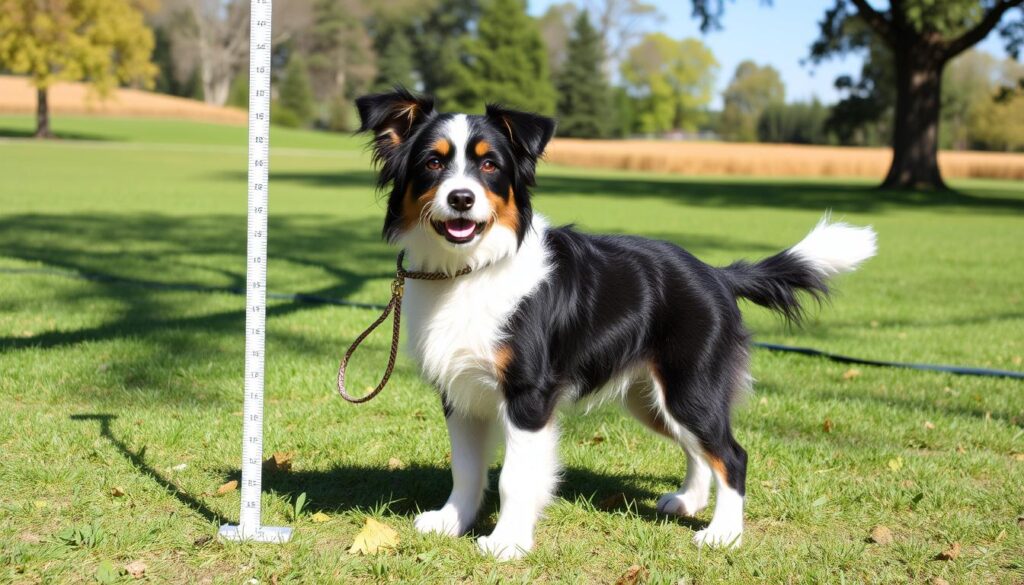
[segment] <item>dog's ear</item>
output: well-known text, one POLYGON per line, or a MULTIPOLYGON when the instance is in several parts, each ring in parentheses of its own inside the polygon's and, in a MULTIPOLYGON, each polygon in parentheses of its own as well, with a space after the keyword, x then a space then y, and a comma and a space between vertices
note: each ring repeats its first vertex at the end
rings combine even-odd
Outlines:
POLYGON ((488 104, 486 110, 486 116, 503 132, 507 133, 518 155, 527 158, 531 163, 535 163, 542 156, 546 146, 554 134, 556 123, 554 119, 533 113, 523 112, 504 108, 500 105, 488 104))
POLYGON ((374 132, 374 148, 378 157, 384 158, 410 137, 417 127, 434 115, 434 101, 432 97, 415 95, 402 87, 396 87, 392 92, 366 95, 357 99, 356 104, 361 120, 361 125, 358 132, 374 132))

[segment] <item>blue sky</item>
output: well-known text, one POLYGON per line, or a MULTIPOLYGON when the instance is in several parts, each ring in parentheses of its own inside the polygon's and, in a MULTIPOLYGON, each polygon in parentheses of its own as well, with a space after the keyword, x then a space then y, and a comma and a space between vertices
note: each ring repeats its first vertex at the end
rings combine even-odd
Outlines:
MULTIPOLYGON (((748 58, 760 64, 770 64, 779 70, 786 86, 787 100, 808 100, 815 96, 828 104, 838 99, 832 83, 839 74, 860 72, 861 57, 854 55, 834 59, 817 66, 800 64, 808 55, 810 45, 817 36, 819 20, 834 0, 775 0, 771 6, 764 5, 760 0, 739 0, 727 3, 722 30, 703 35, 696 20, 691 17, 691 0, 647 0, 658 7, 663 17, 650 23, 649 28, 679 38, 691 36, 699 38, 711 48, 720 65, 717 81, 718 93, 711 107, 718 108, 721 104, 720 91, 726 87, 738 63, 748 58)), ((993 33, 980 47, 1001 57, 1006 54, 993 33)), ((536 15, 543 14, 550 5, 561 0, 530 0, 529 11, 536 15)))

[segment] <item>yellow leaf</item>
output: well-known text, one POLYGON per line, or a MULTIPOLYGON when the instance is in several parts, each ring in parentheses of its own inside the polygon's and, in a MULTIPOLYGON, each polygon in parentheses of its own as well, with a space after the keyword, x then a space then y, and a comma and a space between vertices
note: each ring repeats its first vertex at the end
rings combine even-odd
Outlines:
POLYGON ((887 465, 891 471, 896 472, 903 468, 903 461, 902 457, 897 457, 897 458, 889 460, 887 465))
POLYGON ((850 380, 860 376, 861 374, 860 370, 852 368, 848 370, 843 374, 843 380, 850 380))
POLYGON ((47 502, 43 500, 36 500, 35 502, 34 500, 34 505, 37 509, 41 509, 47 507, 47 502))
POLYGON ((330 520, 330 517, 326 514, 322 512, 317 512, 310 516, 310 520, 314 523, 324 523, 330 520))
POLYGON ((390 527, 371 518, 367 518, 363 529, 357 534, 349 551, 352 554, 371 555, 386 550, 394 549, 399 541, 398 533, 390 527))
POLYGON ((225 483, 219 487, 216 491, 217 495, 223 495, 233 491, 238 487, 239 482, 236 480, 232 480, 225 483))
POLYGON ((392 471, 404 469, 406 464, 399 459, 395 457, 391 457, 388 461, 388 469, 392 471))

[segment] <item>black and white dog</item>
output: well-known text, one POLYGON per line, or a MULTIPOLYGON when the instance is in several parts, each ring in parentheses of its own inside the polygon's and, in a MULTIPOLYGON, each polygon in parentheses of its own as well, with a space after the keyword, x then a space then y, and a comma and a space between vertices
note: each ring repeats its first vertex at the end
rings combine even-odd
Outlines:
POLYGON ((750 386, 748 340, 736 299, 743 297, 795 320, 802 314, 797 292, 824 298, 828 276, 850 271, 875 253, 874 231, 822 220, 804 240, 788 250, 756 263, 738 262, 723 268, 709 266, 674 244, 635 237, 586 235, 567 227, 554 228, 533 211, 530 190, 534 183, 536 165, 556 127, 553 119, 489 105, 484 115, 436 113, 432 100, 400 89, 357 99, 363 130, 374 134, 373 152, 380 169, 379 186, 389 194, 383 232, 388 241, 406 250, 406 269, 450 273, 470 266, 471 273, 446 281, 408 280, 403 303, 409 351, 441 395, 451 441, 453 490, 442 508, 420 514, 415 520, 417 530, 456 536, 469 531, 478 513, 497 441, 504 439, 505 457, 499 480, 501 512, 492 534, 478 538, 479 548, 502 559, 518 558, 531 550, 536 523, 553 496, 559 472, 556 407, 599 394, 616 398, 642 423, 681 446, 687 459, 686 476, 679 491, 662 495, 657 508, 664 513, 692 516, 707 507, 713 481, 718 491, 711 523, 693 537, 697 544, 737 546, 742 534, 747 455, 730 432, 730 406, 750 386))

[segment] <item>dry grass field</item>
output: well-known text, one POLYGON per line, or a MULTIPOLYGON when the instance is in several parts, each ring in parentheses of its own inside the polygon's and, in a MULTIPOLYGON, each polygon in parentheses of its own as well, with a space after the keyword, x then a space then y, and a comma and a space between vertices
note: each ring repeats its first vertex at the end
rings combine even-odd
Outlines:
MULTIPOLYGON (((628 141, 561 139, 554 142, 546 155, 548 161, 561 165, 693 175, 718 176, 883 178, 891 160, 891 151, 886 148, 868 148, 704 142, 680 142, 633 140, 628 141)), ((946 178, 982 178, 1024 180, 1024 154, 977 152, 941 152, 939 163, 946 178)))
MULTIPOLYGON (((569 166, 656 172, 695 176, 806 177, 864 178, 882 179, 888 168, 892 152, 886 148, 868 148, 643 140, 602 140, 555 139, 549 148, 547 158, 549 162, 569 166)), ((131 89, 117 89, 102 101, 81 83, 57 83, 50 91, 51 110, 55 117, 78 114, 118 117, 144 117, 177 119, 242 125, 246 123, 246 113, 239 109, 213 106, 198 101, 131 89)), ((1024 154, 977 152, 941 152, 940 161, 944 177, 1024 180, 1024 154)), ((0 114, 30 114, 35 112, 36 91, 22 77, 0 76, 0 114)))
MULTIPOLYGON (((126 117, 145 117, 168 118, 230 124, 245 124, 247 120, 246 112, 238 109, 214 106, 193 100, 134 89, 118 89, 102 100, 84 84, 78 83, 61 82, 56 84, 50 89, 49 98, 51 112, 54 117, 65 115, 96 115, 126 117)), ((0 114, 28 114, 36 112, 36 91, 24 77, 0 76, 0 114)))

